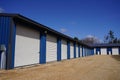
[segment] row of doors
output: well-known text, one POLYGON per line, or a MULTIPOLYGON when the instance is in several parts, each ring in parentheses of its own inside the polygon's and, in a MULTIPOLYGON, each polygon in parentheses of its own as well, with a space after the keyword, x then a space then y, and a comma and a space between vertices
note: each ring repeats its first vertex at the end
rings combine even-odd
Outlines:
MULTIPOLYGON (((39 63, 40 59, 40 35, 39 31, 34 30, 30 28, 24 27, 26 26, 17 25, 16 30, 16 38, 15 53, 15 64, 14 66, 16 67, 26 65, 35 64, 39 63)), ((57 38, 53 36, 47 34, 46 43, 46 62, 55 61, 57 61, 57 38)), ((61 59, 64 60, 62 59, 67 59, 67 41, 63 40, 60 42, 62 42, 61 49, 61 59)), ((73 43, 70 43, 70 58, 74 58, 74 48, 73 43)), ((78 57, 78 46, 77 44, 76 51, 76 57, 78 57)))
POLYGON ((113 55, 119 55, 119 49, 117 48, 112 48, 112 50, 110 52, 109 50, 107 54, 107 48, 101 48, 100 50, 96 52, 96 49, 94 49, 95 53, 99 55, 101 54, 102 55, 108 55, 106 54, 113 55))

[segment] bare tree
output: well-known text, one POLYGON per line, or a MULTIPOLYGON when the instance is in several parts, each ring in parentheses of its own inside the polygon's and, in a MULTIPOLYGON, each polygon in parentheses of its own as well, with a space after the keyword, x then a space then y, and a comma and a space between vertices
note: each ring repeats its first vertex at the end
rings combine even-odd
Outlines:
POLYGON ((107 43, 120 43, 120 39, 118 39, 118 38, 114 36, 114 33, 111 29, 108 34, 104 37, 104 42, 107 43))
POLYGON ((82 43, 92 44, 96 43, 100 43, 100 40, 94 36, 88 36, 80 41, 84 42, 82 43))

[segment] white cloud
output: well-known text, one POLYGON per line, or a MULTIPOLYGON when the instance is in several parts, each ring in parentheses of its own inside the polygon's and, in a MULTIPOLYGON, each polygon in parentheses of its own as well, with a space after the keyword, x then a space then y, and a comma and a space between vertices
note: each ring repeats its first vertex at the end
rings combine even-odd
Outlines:
POLYGON ((0 8, 0 13, 3 13, 4 11, 4 9, 2 8, 0 8))
POLYGON ((67 30, 63 28, 60 29, 60 30, 62 33, 67 32, 67 30))
POLYGON ((90 34, 85 37, 89 38, 96 37, 94 36, 90 34))

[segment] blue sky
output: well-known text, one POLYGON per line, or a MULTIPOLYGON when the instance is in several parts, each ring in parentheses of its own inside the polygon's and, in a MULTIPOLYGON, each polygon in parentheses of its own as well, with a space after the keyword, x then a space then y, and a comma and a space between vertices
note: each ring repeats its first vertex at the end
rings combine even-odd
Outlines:
POLYGON ((84 37, 92 35, 97 37, 98 39, 103 40, 104 36, 108 33, 109 30, 113 30, 115 34, 116 37, 120 38, 120 0, 0 0, 0 10, 1 12, 10 13, 18 13, 23 15, 31 19, 36 21, 49 27, 65 34, 72 37, 77 37, 80 39, 84 38, 84 37))

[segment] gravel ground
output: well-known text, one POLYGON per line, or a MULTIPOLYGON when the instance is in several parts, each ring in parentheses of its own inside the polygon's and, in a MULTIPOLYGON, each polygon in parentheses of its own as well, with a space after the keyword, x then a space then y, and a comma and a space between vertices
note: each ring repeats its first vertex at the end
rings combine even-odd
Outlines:
POLYGON ((120 56, 105 56, 99 55, 101 56, 94 55, 96 56, 91 56, 82 58, 78 58, 69 60, 64 60, 60 62, 54 62, 41 65, 32 66, 13 69, 14 70, 0 70, 0 80, 120 80, 120 56))

